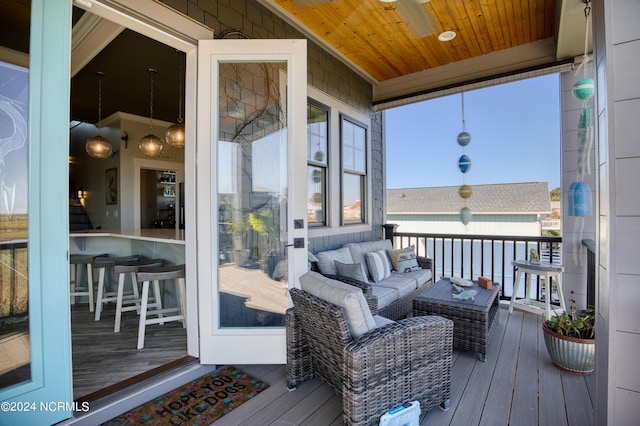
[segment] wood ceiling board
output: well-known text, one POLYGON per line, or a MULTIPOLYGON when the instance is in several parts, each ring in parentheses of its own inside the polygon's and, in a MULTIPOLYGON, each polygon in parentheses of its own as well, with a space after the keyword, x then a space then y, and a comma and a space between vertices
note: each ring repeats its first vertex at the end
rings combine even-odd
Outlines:
POLYGON ((413 73, 532 42, 553 36, 556 7, 556 0, 505 1, 501 0, 432 0, 426 3, 410 6, 429 17, 435 33, 422 37, 411 30, 400 12, 404 4, 399 2, 388 4, 375 0, 331 0, 307 2, 298 0, 273 0, 265 3, 275 3, 333 48, 348 57, 350 61, 380 82, 413 73), (458 35, 453 41, 444 43, 437 40, 437 35, 444 30, 454 30, 458 35))

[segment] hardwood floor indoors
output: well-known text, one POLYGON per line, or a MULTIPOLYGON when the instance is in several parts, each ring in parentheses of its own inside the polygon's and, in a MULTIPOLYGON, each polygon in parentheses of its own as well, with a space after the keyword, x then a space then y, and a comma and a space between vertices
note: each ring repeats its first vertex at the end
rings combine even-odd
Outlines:
POLYGON ((131 382, 131 379, 144 373, 151 374, 155 371, 160 371, 162 366, 179 364, 181 360, 187 361, 186 330, 179 321, 170 322, 163 325, 157 324, 147 325, 144 349, 136 349, 138 329, 138 317, 135 311, 123 313, 120 333, 114 333, 115 304, 106 304, 100 321, 94 321, 94 313, 89 311, 87 303, 78 303, 71 306, 72 334, 73 395, 75 400, 94 400, 108 392, 122 387, 131 382))

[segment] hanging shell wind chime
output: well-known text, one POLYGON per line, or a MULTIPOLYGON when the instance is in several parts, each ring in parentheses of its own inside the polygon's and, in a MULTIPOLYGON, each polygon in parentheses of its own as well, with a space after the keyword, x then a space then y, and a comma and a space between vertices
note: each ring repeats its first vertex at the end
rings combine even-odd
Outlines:
POLYGON ((463 176, 463 183, 459 190, 459 196, 463 199, 465 204, 460 211, 460 221, 466 226, 471 220, 472 216, 470 208, 467 205, 467 199, 472 196, 472 190, 471 186, 467 185, 465 180, 466 174, 471 169, 471 159, 464 153, 466 145, 469 145, 471 138, 470 134, 466 131, 466 127, 464 111, 464 93, 461 94, 462 106, 462 117, 463 131, 457 135, 457 143, 462 147, 463 153, 459 158, 458 163, 458 167, 463 176))
POLYGON ((591 159, 590 155, 594 137, 593 130, 592 107, 588 105, 595 92, 595 81, 587 76, 587 65, 590 60, 588 53, 589 19, 590 11, 589 0, 587 0, 584 12, 586 21, 585 26, 585 38, 583 59, 576 73, 583 69, 583 78, 576 82, 573 87, 573 94, 575 98, 581 101, 582 109, 578 125, 578 154, 576 180, 570 185, 568 193, 568 215, 582 217, 592 215, 592 196, 590 187, 584 180, 585 173, 591 175, 590 165, 591 159))
POLYGON ((576 179, 568 188, 567 212, 569 216, 573 216, 578 218, 575 223, 575 231, 576 239, 574 243, 578 248, 574 253, 574 263, 579 265, 583 262, 580 253, 582 249, 581 240, 586 216, 591 216, 593 212, 592 192, 587 182, 584 181, 584 177, 591 174, 591 154, 594 138, 593 117, 593 107, 588 105, 595 92, 595 83, 593 79, 588 77, 587 65, 591 59, 588 54, 588 48, 590 5, 590 0, 583 0, 586 5, 584 10, 585 18, 585 38, 583 59, 576 73, 583 71, 583 78, 576 82, 573 87, 573 94, 575 98, 581 101, 582 110, 579 119, 577 135, 578 139, 578 153, 576 173, 576 179))

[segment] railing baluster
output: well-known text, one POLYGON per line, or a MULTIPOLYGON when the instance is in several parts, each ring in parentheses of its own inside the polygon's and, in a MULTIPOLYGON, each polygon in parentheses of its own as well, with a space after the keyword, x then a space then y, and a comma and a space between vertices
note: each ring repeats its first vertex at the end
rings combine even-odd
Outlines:
MULTIPOLYGON (((471 262, 469 273, 473 279, 476 274, 475 256, 480 255, 480 275, 485 276, 489 275, 493 281, 500 282, 503 286, 502 299, 510 299, 515 279, 515 269, 511 264, 511 260, 528 259, 529 247, 537 247, 540 254, 549 257, 548 262, 559 263, 559 255, 561 251, 562 238, 545 236, 533 237, 482 235, 403 233, 397 232, 396 235, 401 242, 413 242, 417 245, 424 240, 424 254, 433 260, 436 277, 447 275, 447 267, 450 266, 450 275, 455 275, 457 266, 462 277, 465 273, 465 258, 471 262), (480 241, 480 250, 475 250, 474 241, 480 241), (513 277, 509 279, 506 275, 509 267, 513 277), (485 256, 490 256, 490 260, 485 267, 485 256), (467 241, 470 245, 469 251, 465 253, 467 241), (433 241, 431 252, 429 248, 429 240, 433 241), (495 255, 497 250, 502 250, 500 256, 495 255), (490 247, 484 247, 486 242, 490 242, 490 247), (450 250, 446 248, 447 243, 451 245, 450 250), (456 251, 457 246, 460 251, 459 256, 456 251), (508 245, 512 246, 509 251, 508 245)), ((538 277, 535 284, 536 294, 540 294, 540 282, 538 277)))

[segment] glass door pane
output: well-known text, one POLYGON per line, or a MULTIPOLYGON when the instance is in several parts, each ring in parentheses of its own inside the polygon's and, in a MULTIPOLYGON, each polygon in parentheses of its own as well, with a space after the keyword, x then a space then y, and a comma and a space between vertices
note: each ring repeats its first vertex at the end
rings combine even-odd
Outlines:
POLYGON ((0 389, 31 379, 28 304, 27 241, 28 159, 29 146, 28 133, 28 69, 0 61, 0 389))
POLYGON ((287 62, 228 62, 219 64, 219 108, 217 159, 218 237, 219 328, 284 327, 284 313, 288 306, 287 214, 288 192, 288 137, 286 102, 287 62))

